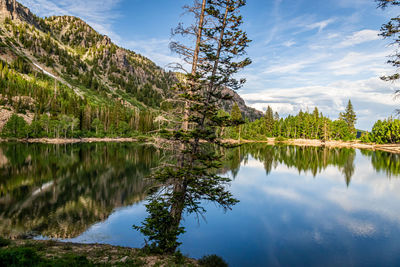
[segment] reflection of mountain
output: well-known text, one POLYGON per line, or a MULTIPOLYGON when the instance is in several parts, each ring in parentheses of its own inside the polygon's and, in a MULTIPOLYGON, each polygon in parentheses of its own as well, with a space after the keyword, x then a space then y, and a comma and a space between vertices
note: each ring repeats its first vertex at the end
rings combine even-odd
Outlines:
POLYGON ((400 154, 396 154, 382 151, 374 151, 364 150, 362 151, 361 151, 363 155, 368 156, 371 158, 371 162, 373 166, 376 171, 385 173, 389 178, 393 177, 394 176, 400 176, 400 154))
POLYGON ((145 192, 149 185, 143 177, 149 174, 152 167, 157 166, 162 155, 160 151, 148 146, 125 144, 97 144, 65 145, 57 146, 51 145, 1 144, 0 149, 0 234, 11 237, 16 237, 22 234, 33 233, 55 238, 69 238, 77 236, 87 229, 91 224, 106 219, 115 208, 132 204, 145 198, 145 192))
POLYGON ((226 152, 226 158, 229 159, 229 167, 237 172, 240 167, 241 161, 248 158, 248 154, 257 160, 263 162, 267 175, 280 164, 284 164, 288 167, 297 169, 299 173, 305 172, 311 172, 315 176, 329 166, 333 166, 338 167, 343 174, 347 185, 349 185, 355 169, 354 162, 356 154, 354 149, 317 147, 282 146, 271 146, 263 144, 248 144, 230 151, 226 152))

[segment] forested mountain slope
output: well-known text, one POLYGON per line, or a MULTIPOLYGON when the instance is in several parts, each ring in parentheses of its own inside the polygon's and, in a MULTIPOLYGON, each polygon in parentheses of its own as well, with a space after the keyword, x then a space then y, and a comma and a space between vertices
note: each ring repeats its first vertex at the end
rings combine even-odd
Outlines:
MULTIPOLYGON (((38 123, 38 130, 47 135, 74 135, 74 128, 78 132, 87 132, 123 134, 131 130, 146 132, 151 130, 154 125, 154 120, 161 112, 164 117, 168 117, 168 109, 163 109, 163 104, 176 97, 176 93, 170 89, 177 80, 175 73, 165 71, 150 60, 132 51, 117 46, 106 36, 100 34, 79 18, 68 16, 57 16, 46 18, 40 18, 31 13, 29 9, 14 0, 0 0, 0 101, 0 129, 15 111, 28 122, 38 123), (54 125, 53 129, 47 129, 52 119, 54 125)), ((251 120, 261 116, 260 112, 245 106, 244 101, 232 90, 233 99, 221 104, 221 108, 229 112, 234 102, 238 102, 244 114, 251 120)))

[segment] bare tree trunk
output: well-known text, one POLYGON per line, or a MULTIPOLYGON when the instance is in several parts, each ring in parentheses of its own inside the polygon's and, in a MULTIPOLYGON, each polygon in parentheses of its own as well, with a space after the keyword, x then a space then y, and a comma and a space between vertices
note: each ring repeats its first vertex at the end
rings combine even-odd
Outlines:
MULTIPOLYGON (((171 229, 176 229, 179 227, 185 203, 185 200, 187 192, 187 183, 185 178, 182 180, 176 180, 174 185, 173 194, 173 200, 170 211, 170 214, 173 220, 171 227, 171 229)), ((197 36, 196 45, 193 57, 191 75, 194 76, 196 75, 199 57, 201 40, 202 38, 203 29, 205 14, 205 9, 207 0, 203 0, 199 20, 197 36)), ((186 99, 185 103, 183 121, 182 130, 187 132, 189 128, 190 101, 186 99)), ((178 166, 183 167, 186 161, 191 159, 185 158, 184 152, 180 152, 182 153, 178 161, 178 166)), ((191 81, 189 92, 187 93, 191 94, 192 89, 195 84, 191 81)), ((185 151, 185 144, 181 144, 181 151, 185 151)), ((176 248, 172 248, 171 252, 174 252, 176 248)))
MULTIPOLYGON (((198 28, 197 36, 196 45, 193 58, 192 69, 191 74, 192 76, 196 75, 197 70, 197 66, 199 57, 200 47, 203 29, 204 21, 205 14, 206 0, 203 0, 202 5, 198 28)), ((182 129, 186 132, 188 131, 189 126, 189 122, 190 104, 188 100, 186 100, 185 103, 184 112, 183 125, 182 129)), ((189 86, 194 86, 194 83, 189 86)))

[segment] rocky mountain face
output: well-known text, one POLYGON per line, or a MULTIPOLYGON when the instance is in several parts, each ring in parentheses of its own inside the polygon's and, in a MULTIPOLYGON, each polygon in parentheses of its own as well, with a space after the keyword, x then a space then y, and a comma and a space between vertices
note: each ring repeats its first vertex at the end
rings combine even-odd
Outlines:
POLYGON ((237 103, 245 118, 247 118, 251 121, 253 121, 260 118, 264 116, 263 112, 257 110, 253 108, 247 106, 244 100, 234 91, 227 88, 223 89, 223 94, 226 94, 232 97, 231 98, 230 100, 221 101, 220 105, 225 111, 229 112, 231 111, 234 104, 237 103))
POLYGON ((29 9, 25 7, 15 0, 0 0, 0 19, 4 21, 5 18, 9 18, 12 20, 17 20, 36 26, 34 27, 39 27, 36 17, 29 9))
MULTIPOLYGON (((69 87, 81 98, 86 98, 95 103, 100 103, 110 101, 117 101, 129 108, 158 110, 164 100, 175 97, 170 89, 177 79, 173 72, 167 72, 148 59, 132 51, 119 47, 112 42, 109 37, 100 34, 79 18, 68 16, 55 16, 43 19, 36 16, 27 8, 14 0, 0 0, 0 59, 11 64, 19 60, 36 70, 48 75, 69 87)), ((253 120, 262 116, 261 112, 246 106, 244 101, 236 92, 226 89, 233 99, 220 104, 228 113, 236 101, 246 117, 253 120)))

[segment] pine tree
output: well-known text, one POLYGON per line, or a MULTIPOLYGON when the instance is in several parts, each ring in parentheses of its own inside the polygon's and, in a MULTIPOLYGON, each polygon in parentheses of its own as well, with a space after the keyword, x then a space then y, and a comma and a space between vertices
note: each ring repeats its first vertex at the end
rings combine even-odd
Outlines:
POLYGON ((27 138, 28 136, 27 137, 29 130, 29 126, 23 118, 15 114, 13 114, 8 120, 4 127, 3 126, 2 134, 4 137, 21 138, 27 138))
MULTIPOLYGON (((351 134, 354 135, 356 134, 355 124, 357 120, 355 112, 352 104, 350 99, 348 102, 348 104, 344 113, 340 113, 340 117, 339 115, 340 120, 341 120, 345 121, 348 127, 351 134)), ((355 138, 355 137, 356 136, 352 137, 355 138)))
MULTIPOLYGON (((396 48, 394 54, 390 55, 391 59, 388 60, 387 63, 393 65, 397 70, 400 66, 400 50, 398 49, 400 46, 400 21, 398 16, 390 19, 390 21, 382 26, 380 30, 381 31, 380 35, 386 39, 388 38, 393 40, 393 44, 396 48)), ((400 1, 394 0, 375 0, 378 4, 378 8, 386 9, 389 6, 400 6, 400 1)), ((400 79, 400 73, 394 73, 396 74, 381 77, 382 80, 387 81, 396 81, 400 79)), ((400 89, 396 90, 396 95, 400 95, 400 89)), ((400 115, 400 109, 397 109, 397 111, 400 115)))
POLYGON ((180 225, 183 212, 202 214, 206 210, 200 205, 204 201, 210 201, 214 202, 226 210, 238 202, 226 188, 226 184, 230 182, 230 178, 226 178, 216 175, 219 165, 220 157, 210 148, 209 144, 222 145, 217 138, 217 129, 227 124, 226 118, 218 116, 218 103, 225 98, 223 94, 223 88, 239 89, 246 80, 236 80, 234 76, 238 71, 251 63, 250 59, 244 57, 249 41, 245 32, 240 29, 243 17, 238 12, 247 2, 243 0, 207 0, 204 9, 204 13, 207 18, 201 24, 202 5, 196 0, 193 8, 188 8, 195 14, 196 24, 189 28, 178 27, 182 36, 197 37, 194 47, 190 48, 175 42, 171 46, 186 62, 191 63, 192 71, 186 71, 187 75, 176 85, 176 89, 182 92, 182 98, 185 104, 182 127, 172 133, 172 139, 178 142, 180 149, 176 151, 177 163, 172 166, 167 166, 153 176, 160 186, 161 195, 154 195, 149 198, 149 202, 146 206, 149 216, 141 226, 133 227, 145 234, 152 243, 148 246, 158 252, 167 253, 174 253, 179 244, 176 237, 184 231, 180 225), (191 127, 184 126, 187 120, 191 127), (200 60, 196 61, 196 54, 200 60))
POLYGON ((243 124, 243 117, 240 108, 237 103, 235 103, 232 108, 231 113, 231 119, 234 125, 236 125, 236 128, 238 133, 238 137, 239 143, 241 140, 241 124, 243 124))
POLYGON ((237 103, 235 103, 232 108, 231 113, 231 117, 232 121, 236 122, 240 122, 239 123, 243 120, 242 114, 240 108, 237 103))
POLYGON ((265 116, 265 120, 266 132, 267 136, 271 137, 272 136, 272 132, 274 128, 274 116, 272 108, 269 105, 268 107, 265 116))

